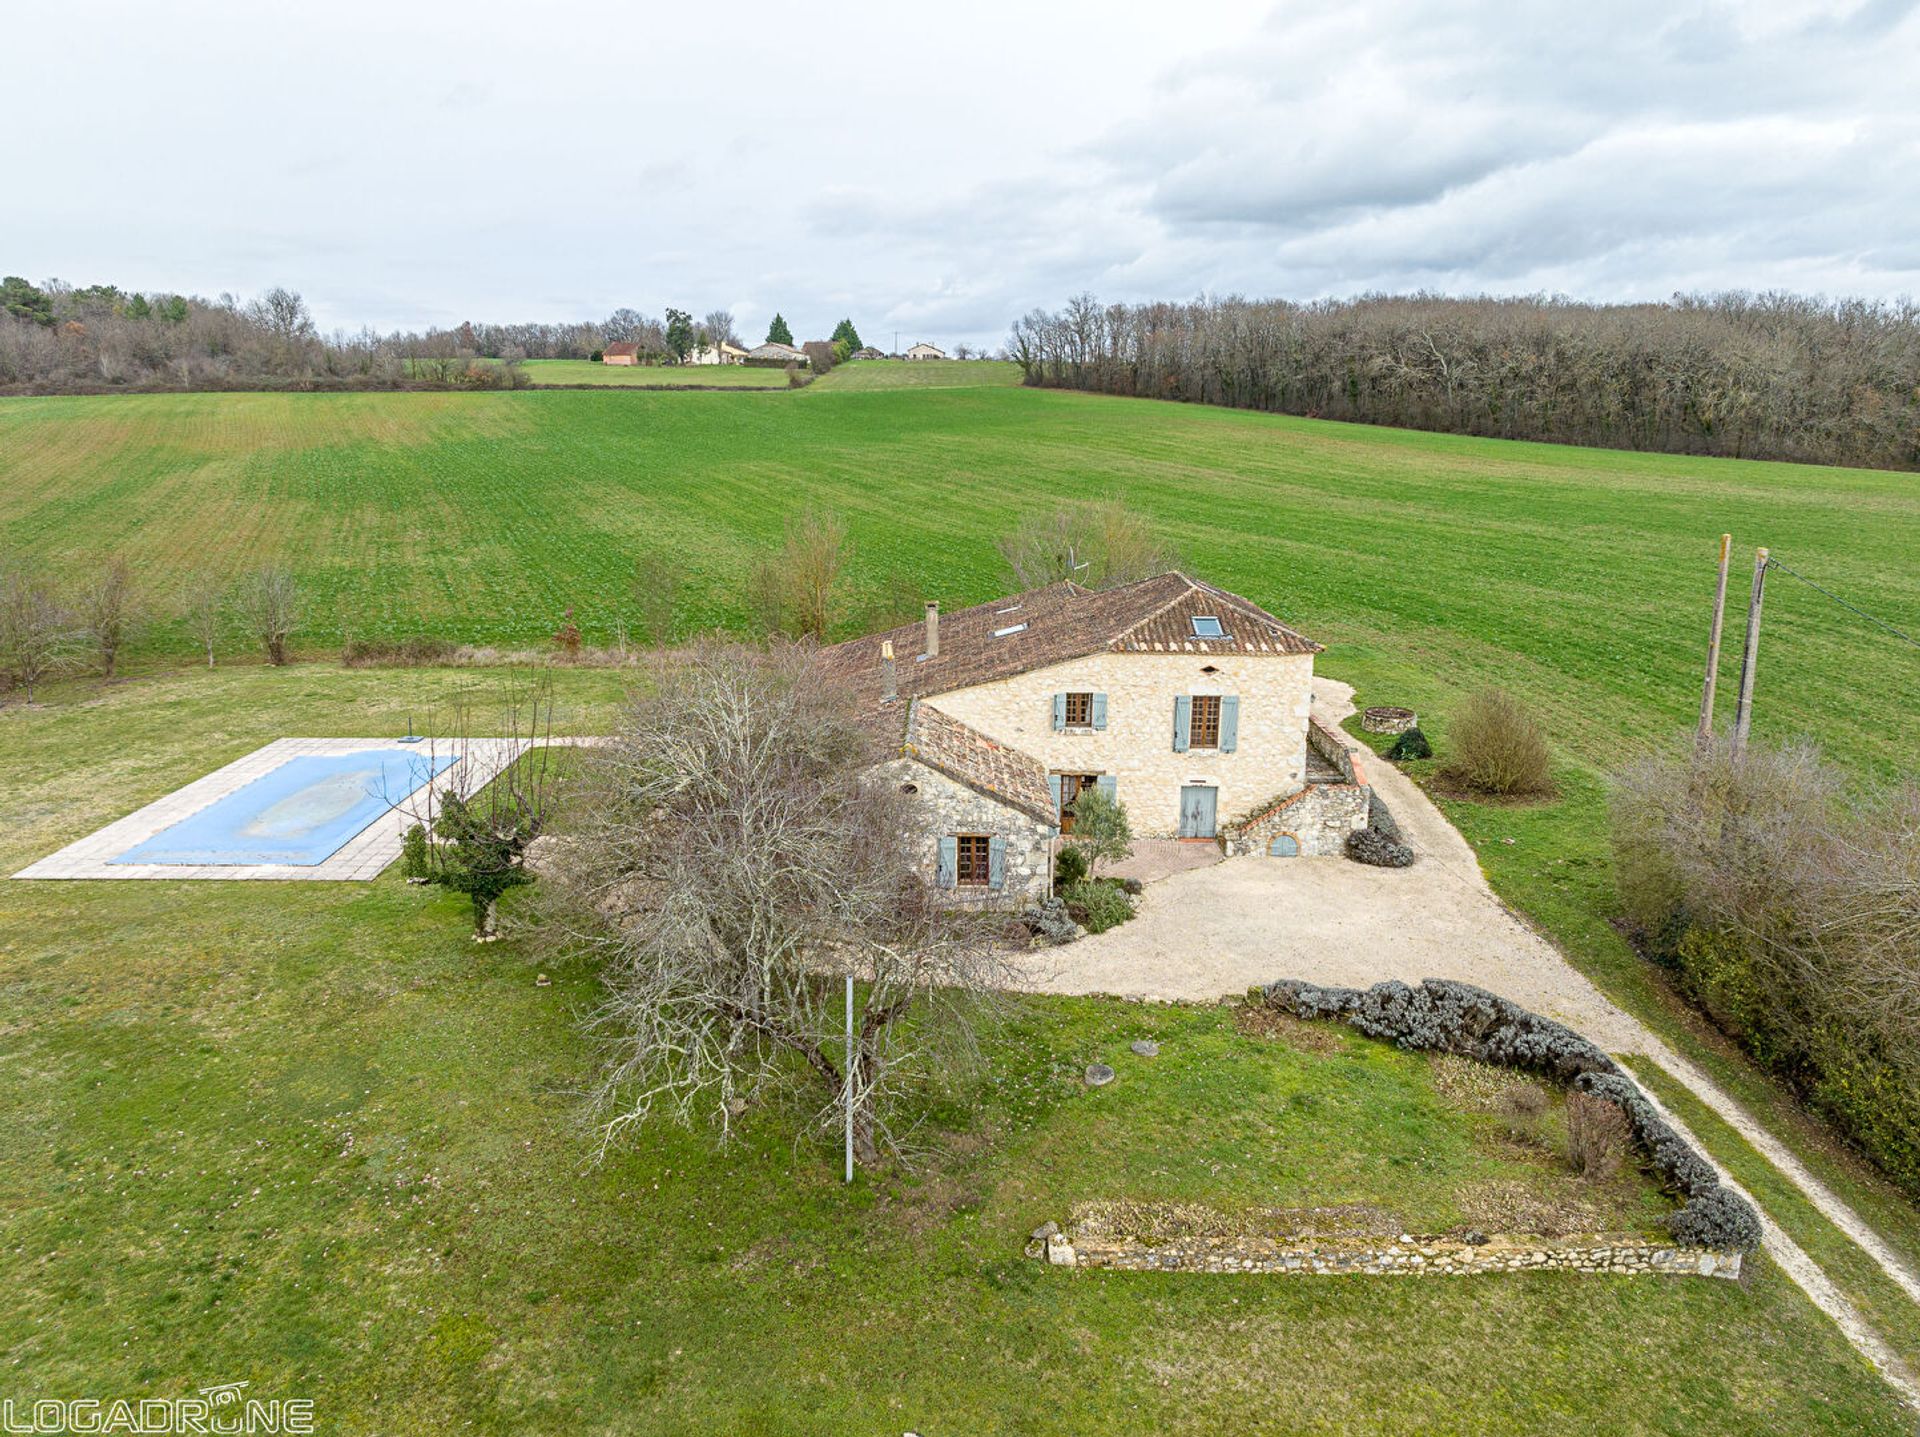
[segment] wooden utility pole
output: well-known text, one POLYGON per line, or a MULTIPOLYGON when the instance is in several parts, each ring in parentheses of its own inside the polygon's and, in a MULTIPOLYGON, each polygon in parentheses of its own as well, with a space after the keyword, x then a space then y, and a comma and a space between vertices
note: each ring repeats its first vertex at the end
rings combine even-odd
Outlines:
POLYGON ((1723 534, 1721 539, 1718 578, 1711 621, 1709 645, 1697 738, 1704 744, 1712 739, 1718 668, 1720 659, 1725 604, 1731 548, 1731 534, 1723 534))
POLYGON ((1765 575, 1768 561, 1768 548, 1757 549, 1747 622, 1739 691, 1731 753, 1736 760, 1741 756, 1747 741, 1751 724, 1752 700, 1756 669, 1765 575))

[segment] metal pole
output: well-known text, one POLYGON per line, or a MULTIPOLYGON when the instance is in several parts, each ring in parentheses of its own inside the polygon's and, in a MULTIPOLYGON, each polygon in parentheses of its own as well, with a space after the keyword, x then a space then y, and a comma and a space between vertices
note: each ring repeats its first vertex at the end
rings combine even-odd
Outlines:
POLYGON ((1738 760, 1746 745, 1750 729, 1765 576, 1768 562, 1768 548, 1757 549, 1746 631, 1739 692, 1731 753, 1738 760))
POLYGON ((1712 739, 1718 668, 1720 659, 1725 602, 1731 549, 1731 534, 1723 534, 1721 539, 1718 577, 1711 622, 1709 646, 1698 732, 1699 741, 1704 744, 1712 739))
POLYGON ((854 977, 849 971, 845 981, 845 1016, 846 1050, 844 1089, 846 1097, 845 1106, 845 1182, 851 1184, 854 1172, 854 1089, 856 1076, 854 1042, 854 977))

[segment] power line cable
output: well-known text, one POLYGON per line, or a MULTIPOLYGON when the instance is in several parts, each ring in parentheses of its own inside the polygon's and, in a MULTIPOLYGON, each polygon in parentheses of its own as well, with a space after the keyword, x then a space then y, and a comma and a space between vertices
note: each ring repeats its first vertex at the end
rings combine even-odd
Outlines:
POLYGON ((1893 635, 1916 649, 1920 649, 1920 640, 1842 598, 1773 557, 1769 555, 1766 567, 1783 571, 1851 612, 1893 635))

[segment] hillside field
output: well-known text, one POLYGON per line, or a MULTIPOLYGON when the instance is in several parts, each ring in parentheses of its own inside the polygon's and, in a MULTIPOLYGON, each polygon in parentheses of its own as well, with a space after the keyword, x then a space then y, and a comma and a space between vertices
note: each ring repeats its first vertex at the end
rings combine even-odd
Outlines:
POLYGON ((612 366, 587 360, 526 360, 525 370, 534 385, 598 385, 612 387, 705 386, 750 389, 787 389, 789 384, 783 369, 724 365, 688 366, 639 365, 635 366, 612 366))
MULTIPOLYGON (((112 552, 129 555, 150 587, 164 591, 194 566, 235 574, 269 560, 292 565, 312 599, 299 647, 326 654, 343 638, 432 633, 462 642, 543 644, 571 605, 590 644, 641 624, 632 592, 636 561, 664 553, 685 569, 677 631, 745 622, 742 577, 789 517, 813 508, 842 515, 854 539, 848 633, 866 596, 906 583, 953 607, 996 595, 1008 585, 993 542, 1024 513, 1065 499, 1117 495, 1151 517, 1199 574, 1246 593, 1330 646, 1322 667, 1361 686, 1364 698, 1438 710, 1469 687, 1498 680, 1541 705, 1568 754, 1607 764, 1628 744, 1686 725, 1695 709, 1717 535, 1735 533, 1734 618, 1723 686, 1730 707, 1751 546, 1764 542, 1792 566, 1910 632, 1920 628, 1920 483, 1911 475, 1514 444, 1011 387, 877 388, 943 365, 852 365, 797 395, 535 393, 149 396, 16 399, 0 403, 0 545, 75 575, 112 552)), ((1911 742, 1890 716, 1920 712, 1920 669, 1913 652, 1779 573, 1770 582, 1756 727, 1763 734, 1817 733, 1839 756, 1889 769, 1910 760, 1911 742)), ((185 635, 163 625, 149 646, 185 652, 185 635)), ((1001 380, 1010 366, 952 364, 982 380, 1001 380)))

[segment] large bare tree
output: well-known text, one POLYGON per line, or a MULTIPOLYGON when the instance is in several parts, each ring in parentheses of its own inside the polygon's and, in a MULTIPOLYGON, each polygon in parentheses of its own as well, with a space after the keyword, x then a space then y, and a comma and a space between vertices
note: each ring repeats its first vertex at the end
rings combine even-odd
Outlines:
POLYGON ((970 1045, 977 999, 997 984, 999 959, 979 922, 941 909, 916 871, 899 788, 869 768, 869 742, 848 717, 846 697, 824 682, 801 649, 706 644, 665 657, 611 742, 592 750, 552 871, 557 932, 600 950, 606 997, 593 1025, 609 1050, 593 1101, 607 1143, 656 1114, 708 1117, 723 1136, 745 1102, 783 1092, 812 1093, 811 1125, 834 1132, 850 1104, 857 1155, 869 1163, 890 1145, 889 1101, 936 1044, 970 1045), (852 1050, 843 1039, 843 979, 857 979, 852 1050))

